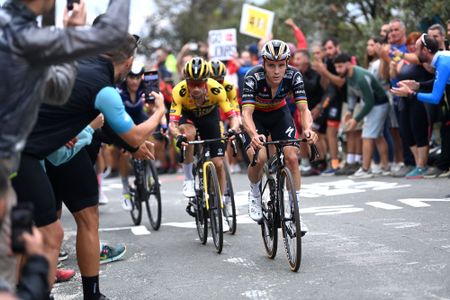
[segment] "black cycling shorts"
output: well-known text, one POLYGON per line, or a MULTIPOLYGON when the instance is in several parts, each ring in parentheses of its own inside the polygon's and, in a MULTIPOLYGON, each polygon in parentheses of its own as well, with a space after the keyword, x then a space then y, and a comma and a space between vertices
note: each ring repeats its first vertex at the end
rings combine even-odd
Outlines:
POLYGON ((93 165, 86 149, 82 149, 79 153, 74 156, 71 160, 58 166, 54 166, 46 160, 46 168, 48 177, 52 185, 56 201, 56 208, 62 208, 62 201, 72 214, 87 208, 98 204, 99 194, 97 177, 93 167, 93 165))
MULTIPOLYGON (((297 138, 297 133, 295 127, 294 121, 287 106, 285 106, 277 110, 266 112, 255 110, 253 113, 253 121, 257 130, 258 134, 264 134, 266 137, 270 135, 273 141, 280 140, 294 139, 297 138)), ((244 133, 243 141, 244 149, 246 149, 250 146, 251 140, 248 134, 244 133)))
MULTIPOLYGON (((182 115, 179 122, 180 125, 185 124, 190 124, 196 127, 199 133, 201 139, 212 139, 219 138, 223 136, 223 128, 221 128, 221 123, 217 106, 212 112, 208 114, 201 117, 195 117, 191 112, 187 111, 182 111, 182 115)), ((220 141, 213 143, 209 144, 210 154, 210 158, 217 157, 223 157, 225 153, 226 146, 224 141, 220 141)))
POLYGON ((34 215, 33 219, 37 227, 42 227, 53 223, 57 221, 57 207, 55 198, 51 183, 39 159, 25 153, 22 153, 20 164, 17 174, 17 176, 12 179, 12 183, 17 195, 18 202, 23 203, 32 203, 34 207, 34 215))

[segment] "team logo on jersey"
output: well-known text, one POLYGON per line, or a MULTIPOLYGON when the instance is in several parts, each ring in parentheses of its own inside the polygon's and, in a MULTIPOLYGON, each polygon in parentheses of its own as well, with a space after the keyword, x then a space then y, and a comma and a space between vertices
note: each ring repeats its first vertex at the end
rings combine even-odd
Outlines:
POLYGON ((184 87, 182 87, 179 92, 179 94, 181 97, 185 97, 187 92, 186 88, 184 87))
POLYGON ((255 78, 249 77, 247 77, 245 80, 245 85, 251 89, 254 89, 256 84, 256 83, 254 79, 255 78))
POLYGON ((294 86, 298 85, 302 83, 302 79, 300 73, 296 73, 296 76, 295 74, 293 82, 294 86))
POLYGON ((212 94, 217 95, 219 95, 221 91, 220 90, 219 88, 215 87, 211 88, 211 90, 212 94))
POLYGON ((285 132, 287 135, 288 136, 291 138, 293 137, 292 134, 293 136, 294 129, 291 125, 285 132))

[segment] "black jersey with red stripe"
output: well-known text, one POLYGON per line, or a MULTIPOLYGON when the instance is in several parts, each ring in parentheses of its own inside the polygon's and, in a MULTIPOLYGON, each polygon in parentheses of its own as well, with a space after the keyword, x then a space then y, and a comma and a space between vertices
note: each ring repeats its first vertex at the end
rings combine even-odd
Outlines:
POLYGON ((286 105, 286 97, 292 97, 296 103, 307 103, 307 99, 304 87, 304 82, 301 73, 296 69, 290 66, 287 67, 286 72, 275 96, 276 97, 272 97, 271 90, 266 80, 265 72, 262 65, 258 65, 248 71, 244 79, 242 99, 242 107, 249 106, 253 106, 255 110, 264 111, 271 111, 279 109, 286 105))

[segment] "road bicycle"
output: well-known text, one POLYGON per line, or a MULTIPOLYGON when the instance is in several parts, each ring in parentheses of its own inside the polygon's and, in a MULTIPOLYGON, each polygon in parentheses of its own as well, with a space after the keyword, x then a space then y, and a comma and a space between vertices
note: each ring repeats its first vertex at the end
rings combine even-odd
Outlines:
MULTIPOLYGON (((289 140, 269 141, 263 143, 269 158, 269 145, 275 146, 275 153, 267 160, 263 170, 263 176, 260 187, 262 212, 263 218, 259 223, 261 227, 261 232, 266 252, 269 258, 274 259, 277 253, 278 237, 278 228, 282 229, 284 244, 286 253, 290 268, 294 272, 298 271, 301 263, 302 248, 301 239, 302 235, 301 231, 300 214, 297 199, 295 186, 291 172, 285 164, 283 149, 286 146, 292 146, 302 142, 307 142, 307 139, 287 139, 289 140)), ((314 143, 311 147, 310 159, 312 161, 320 156, 314 143)), ((251 163, 251 166, 256 165, 259 150, 257 150, 251 163)))
MULTIPOLYGON (((188 206, 186 209, 189 214, 195 218, 196 226, 199 238, 202 244, 206 244, 208 232, 208 220, 209 222, 214 245, 218 253, 221 253, 223 246, 223 224, 222 215, 223 211, 226 219, 233 234, 236 230, 236 221, 234 197, 231 181, 231 177, 227 178, 227 186, 225 195, 230 196, 228 205, 225 208, 222 199, 218 177, 216 169, 210 158, 209 144, 219 142, 226 142, 228 137, 221 138, 198 140, 186 142, 190 145, 194 145, 194 154, 193 169, 195 193, 196 197, 190 197, 188 206)), ((181 161, 184 161, 186 147, 182 147, 181 161)))

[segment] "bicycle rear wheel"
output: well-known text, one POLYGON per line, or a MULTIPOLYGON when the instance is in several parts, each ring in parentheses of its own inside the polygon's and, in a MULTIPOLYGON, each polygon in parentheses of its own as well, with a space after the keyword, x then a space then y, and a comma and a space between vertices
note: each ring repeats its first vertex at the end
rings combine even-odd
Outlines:
POLYGON ((275 180, 269 173, 267 166, 264 166, 263 176, 261 180, 262 211, 263 216, 261 224, 261 232, 266 252, 269 258, 274 259, 277 253, 278 233, 278 220, 276 206, 276 193, 274 193, 275 189, 275 180))
POLYGON ((146 203, 146 208, 149 219, 151 225, 154 230, 158 230, 161 224, 161 217, 162 213, 161 200, 160 185, 157 172, 154 165, 151 161, 145 161, 144 178, 144 184, 147 196, 145 201, 146 203))
POLYGON ((302 247, 301 246, 301 237, 300 218, 294 182, 290 170, 285 167, 281 171, 279 186, 280 209, 282 217, 281 221, 283 237, 285 249, 289 264, 291 270, 295 272, 299 269, 301 262, 302 247))
POLYGON ((221 253, 223 246, 223 234, 222 213, 220 197, 220 191, 218 178, 215 167, 212 162, 207 162, 206 169, 206 180, 205 185, 208 203, 209 205, 209 212, 211 228, 211 232, 213 239, 214 244, 216 249, 218 253, 221 253))
POLYGON ((234 191, 228 164, 224 161, 224 165, 226 177, 226 186, 224 196, 229 198, 228 199, 228 203, 226 205, 224 200, 223 203, 223 212, 224 216, 226 219, 229 227, 229 231, 231 234, 235 234, 237 226, 236 217, 236 209, 234 197, 234 191))

